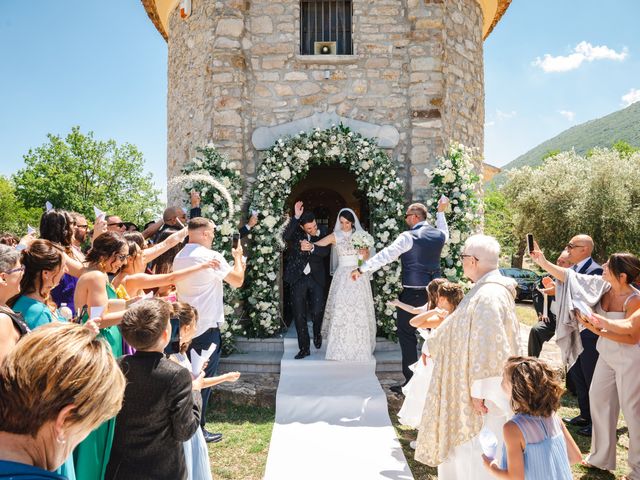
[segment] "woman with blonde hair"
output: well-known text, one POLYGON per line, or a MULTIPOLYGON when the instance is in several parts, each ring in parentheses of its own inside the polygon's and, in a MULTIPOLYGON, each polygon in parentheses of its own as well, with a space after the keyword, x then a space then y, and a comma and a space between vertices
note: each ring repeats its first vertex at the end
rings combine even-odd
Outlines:
POLYGON ((121 408, 125 385, 125 380, 106 343, 96 338, 95 331, 75 324, 55 322, 39 328, 23 338, 9 354, 0 367, 0 478, 43 479, 66 479, 52 472, 63 464, 73 450, 93 429, 118 413, 121 408))

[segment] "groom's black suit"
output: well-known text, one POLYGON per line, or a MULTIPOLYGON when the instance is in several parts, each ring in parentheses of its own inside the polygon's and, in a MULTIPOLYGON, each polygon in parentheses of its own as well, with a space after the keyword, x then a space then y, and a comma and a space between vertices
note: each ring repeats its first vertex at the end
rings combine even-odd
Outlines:
POLYGON ((307 325, 307 306, 309 306, 313 324, 314 336, 320 335, 321 331, 323 309, 324 305, 324 293, 326 278, 324 259, 330 252, 330 247, 322 247, 316 246, 312 252, 300 251, 300 241, 307 240, 315 243, 327 235, 321 232, 315 236, 309 236, 302 230, 299 219, 292 218, 283 235, 284 240, 288 243, 289 256, 284 271, 284 280, 290 287, 292 309, 298 337, 299 350, 307 351, 311 348, 307 325), (309 273, 305 275, 305 269, 308 264, 310 269, 309 273))

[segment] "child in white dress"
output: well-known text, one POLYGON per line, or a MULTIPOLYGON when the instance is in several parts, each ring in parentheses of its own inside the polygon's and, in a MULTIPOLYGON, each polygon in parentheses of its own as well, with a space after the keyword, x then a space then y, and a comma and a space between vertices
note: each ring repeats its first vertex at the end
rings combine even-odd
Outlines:
POLYGON ((405 400, 398 416, 401 424, 417 429, 420 425, 434 364, 430 357, 426 340, 430 333, 430 329, 435 328, 455 309, 462 299, 464 294, 460 285, 445 281, 439 281, 437 285, 437 292, 434 296, 430 293, 429 298, 435 300, 435 306, 411 319, 411 325, 417 328, 419 333, 424 339, 421 358, 411 367, 414 373, 411 379, 403 388, 405 400))

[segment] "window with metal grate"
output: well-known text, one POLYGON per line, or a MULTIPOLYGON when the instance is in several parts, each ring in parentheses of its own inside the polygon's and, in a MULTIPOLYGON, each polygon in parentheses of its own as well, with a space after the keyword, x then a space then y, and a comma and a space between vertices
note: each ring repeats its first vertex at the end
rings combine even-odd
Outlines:
POLYGON ((300 0, 300 54, 305 55, 323 54, 348 55, 353 55, 352 36, 352 0, 300 0))

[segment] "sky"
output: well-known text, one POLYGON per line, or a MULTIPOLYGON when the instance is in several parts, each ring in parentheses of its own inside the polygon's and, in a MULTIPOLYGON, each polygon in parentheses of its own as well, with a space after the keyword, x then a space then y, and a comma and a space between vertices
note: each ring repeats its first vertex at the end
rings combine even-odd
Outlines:
MULTIPOLYGON (((139 0, 88 1, 84 0, 0 0, 0 174, 10 175, 23 166, 22 157, 30 149, 45 143, 47 133, 65 135, 77 124, 83 132, 93 131, 96 138, 135 144, 144 154, 148 171, 152 172, 157 186, 164 190, 166 183, 166 123, 167 45, 148 18, 139 0)), ((504 17, 484 43, 485 65, 485 161, 500 167, 543 141, 576 124, 611 113, 640 98, 640 38, 636 21, 640 16, 640 0, 514 0, 504 17)))

